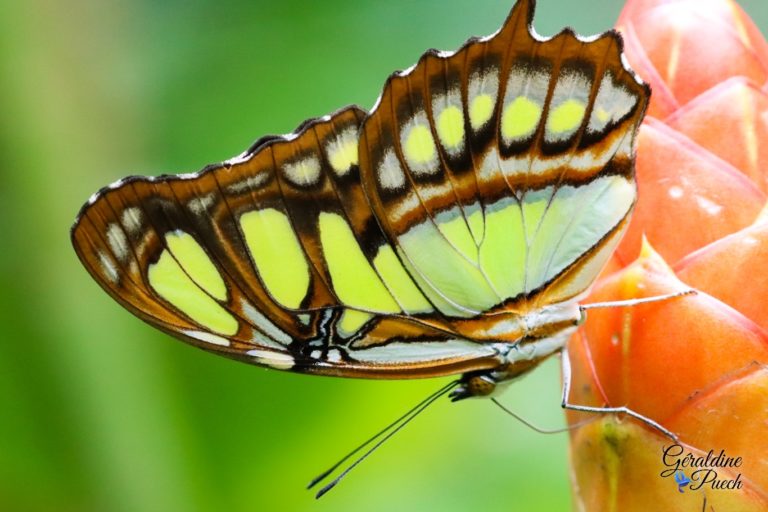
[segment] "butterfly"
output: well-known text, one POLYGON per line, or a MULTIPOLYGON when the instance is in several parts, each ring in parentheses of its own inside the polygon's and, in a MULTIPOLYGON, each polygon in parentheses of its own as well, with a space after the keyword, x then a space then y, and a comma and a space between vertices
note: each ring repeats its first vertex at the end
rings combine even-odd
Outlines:
POLYGON ((568 29, 547 40, 532 31, 534 0, 519 0, 499 31, 489 37, 469 39, 457 52, 427 51, 412 68, 391 74, 370 113, 354 105, 304 122, 290 135, 262 137, 241 155, 191 174, 125 178, 96 192, 80 210, 71 232, 72 243, 84 267, 107 293, 140 319, 194 346, 245 362, 287 371, 330 376, 398 379, 462 374, 451 396, 455 399, 487 395, 561 350, 585 316, 580 303, 622 237, 636 200, 634 153, 636 135, 651 92, 623 61, 621 37, 614 31, 584 39, 568 29))
POLYGON ((678 491, 683 494, 683 488, 689 485, 691 481, 685 474, 682 470, 677 470, 674 474, 674 480, 678 487, 678 491))

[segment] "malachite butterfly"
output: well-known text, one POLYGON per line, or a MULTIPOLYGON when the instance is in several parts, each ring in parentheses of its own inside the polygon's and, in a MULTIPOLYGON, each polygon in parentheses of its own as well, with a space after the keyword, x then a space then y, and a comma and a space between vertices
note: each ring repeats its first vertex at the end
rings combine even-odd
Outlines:
POLYGON ((288 371, 334 376, 399 379, 463 374, 453 399, 491 394, 497 384, 519 376, 562 348, 584 316, 579 304, 622 237, 635 202, 634 144, 651 93, 623 61, 621 37, 614 31, 585 39, 566 29, 551 39, 540 38, 532 29, 533 0, 519 0, 497 34, 468 40, 457 52, 427 51, 412 68, 391 75, 370 113, 354 105, 303 123, 291 135, 262 137, 241 155, 189 175, 125 178, 100 190, 84 205, 71 231, 75 251, 90 274, 120 304, 149 324, 200 348, 250 363, 288 371))

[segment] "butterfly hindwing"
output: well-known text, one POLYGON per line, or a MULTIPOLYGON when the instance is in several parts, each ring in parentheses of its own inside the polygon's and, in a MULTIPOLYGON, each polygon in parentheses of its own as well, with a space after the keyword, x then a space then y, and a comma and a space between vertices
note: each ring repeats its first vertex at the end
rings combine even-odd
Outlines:
POLYGON ((619 239, 635 200, 633 165, 633 137, 645 110, 649 90, 625 68, 620 58, 621 42, 614 31, 585 41, 568 29, 547 41, 532 33, 532 2, 519 2, 500 31, 490 38, 471 40, 456 53, 427 52, 412 69, 391 75, 376 106, 363 124, 360 155, 363 181, 376 214, 409 269, 439 310, 449 317, 472 317, 489 312, 496 314, 498 305, 524 313, 545 305, 575 298, 588 288, 619 239), (441 265, 435 265, 433 255, 440 254, 441 265))
MULTIPOLYGON (((353 106, 304 123, 291 135, 265 137, 240 156, 190 175, 127 178, 96 193, 81 211, 71 234, 76 251, 89 272, 112 297, 145 321, 194 345, 245 361, 286 370, 346 376, 393 378, 433 376, 496 368, 504 362, 500 345, 557 331, 561 324, 524 320, 544 308, 572 303, 587 289, 619 241, 635 199, 632 144, 647 102, 648 90, 622 65, 619 35, 610 32, 586 42, 567 30, 545 41, 531 31, 532 1, 520 0, 499 32, 488 38, 472 39, 455 53, 427 52, 412 69, 391 76, 371 114, 353 106)), ((536 356, 520 356, 528 367, 536 356)))

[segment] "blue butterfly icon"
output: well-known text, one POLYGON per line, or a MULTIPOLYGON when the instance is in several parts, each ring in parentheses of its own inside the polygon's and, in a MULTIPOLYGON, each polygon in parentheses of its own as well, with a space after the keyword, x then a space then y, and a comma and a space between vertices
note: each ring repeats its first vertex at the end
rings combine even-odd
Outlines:
POLYGON ((687 486, 691 481, 685 474, 682 470, 677 470, 674 475, 675 482, 677 483, 679 492, 683 494, 683 487, 687 486))

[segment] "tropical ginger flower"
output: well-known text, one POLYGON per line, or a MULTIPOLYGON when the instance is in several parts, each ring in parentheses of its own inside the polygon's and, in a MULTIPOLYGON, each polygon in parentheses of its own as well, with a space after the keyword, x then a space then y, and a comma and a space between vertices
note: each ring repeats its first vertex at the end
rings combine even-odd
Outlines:
MULTIPOLYGON (((590 311, 588 321, 568 345, 574 373, 569 402, 592 406, 625 406, 665 427, 677 437, 677 443, 658 430, 621 415, 606 415, 571 431, 572 480, 577 510, 643 511, 660 510, 768 511, 768 244, 768 44, 742 9, 733 0, 629 0, 619 20, 629 63, 654 89, 649 111, 639 137, 637 163, 639 198, 629 231, 587 302, 602 302, 661 295, 693 288, 699 293, 652 304, 590 311)), ((572 425, 590 417, 585 413, 569 413, 572 425)))

